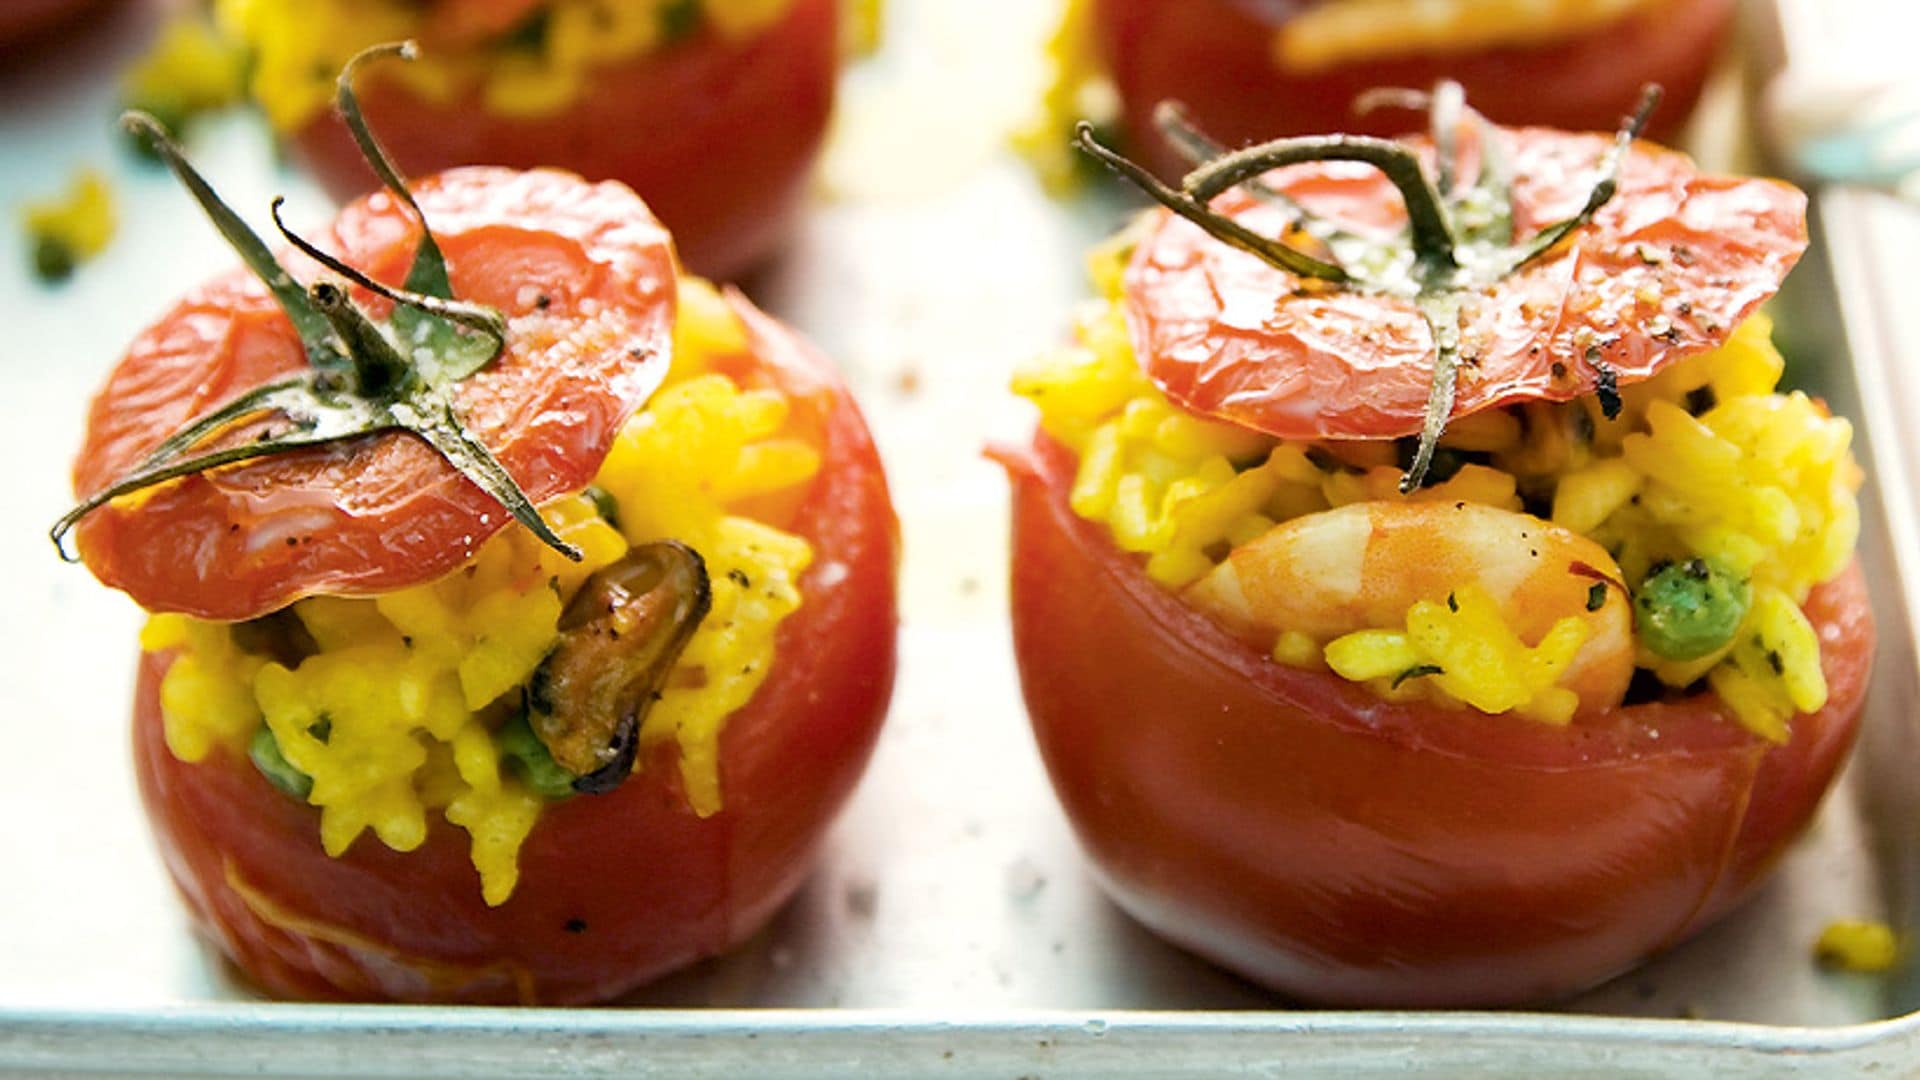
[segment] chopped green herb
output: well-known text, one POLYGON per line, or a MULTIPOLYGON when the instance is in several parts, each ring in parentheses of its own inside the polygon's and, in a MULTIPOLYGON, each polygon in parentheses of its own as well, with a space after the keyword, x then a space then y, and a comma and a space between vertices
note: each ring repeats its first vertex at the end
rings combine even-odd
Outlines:
POLYGON ((660 32, 664 43, 671 44, 687 38, 696 32, 701 24, 702 12, 699 0, 670 0, 659 9, 660 32))
POLYGON ((313 787, 312 779, 287 761, 271 729, 263 723, 256 731, 249 744, 249 758, 266 779, 282 792, 293 798, 305 801, 313 787))
POLYGON ((503 50, 539 53, 545 49, 551 26, 551 8, 540 8, 505 35, 499 39, 499 45, 503 50))
POLYGON ((1410 679, 1442 674, 1446 673, 1442 667, 1430 664, 1420 664, 1409 668, 1397 675, 1390 684, 1393 689, 1398 689, 1402 684, 1410 679))

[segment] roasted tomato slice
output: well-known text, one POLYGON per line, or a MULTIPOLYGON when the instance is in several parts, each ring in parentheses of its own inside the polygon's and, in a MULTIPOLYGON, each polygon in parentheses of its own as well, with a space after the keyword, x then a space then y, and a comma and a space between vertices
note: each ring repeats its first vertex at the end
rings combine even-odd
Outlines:
MULTIPOLYGON (((1585 228, 1508 276, 1467 295, 1462 308, 1460 360, 1452 417, 1519 400, 1566 400, 1648 378, 1672 361, 1715 347, 1777 289, 1806 246, 1805 195, 1783 182, 1703 176, 1685 155, 1637 142, 1622 163, 1617 191, 1585 228)), ((1191 411, 1285 438, 1391 438, 1420 432, 1433 378, 1434 339, 1412 299, 1385 292, 1320 287, 1215 241, 1186 221, 1164 214, 1139 243, 1127 273, 1128 321, 1144 369, 1171 398, 1191 411)), ((1588 198, 1610 143, 1602 136, 1520 128, 1499 133, 1511 158, 1513 225, 1522 238, 1577 213, 1588 198)), ((1381 236, 1406 227, 1406 209, 1383 173, 1365 164, 1334 162, 1296 165, 1267 174, 1265 183, 1348 229, 1381 236)), ((1216 198, 1212 208, 1262 235, 1282 235, 1294 213, 1242 189, 1216 198)))
POLYGON ((1152 122, 1152 109, 1163 99, 1186 102, 1201 126, 1232 146, 1287 135, 1340 131, 1381 135, 1399 134, 1401 118, 1388 113, 1355 114, 1356 98, 1377 86, 1426 87, 1445 77, 1464 84, 1469 96, 1496 122, 1588 131, 1611 129, 1641 84, 1664 85, 1670 99, 1648 134, 1663 141, 1677 133, 1691 111, 1734 13, 1734 0, 1658 0, 1601 26, 1528 44, 1455 48, 1442 52, 1396 52, 1289 70, 1277 60, 1276 37, 1310 5, 1266 0, 1095 0, 1094 31, 1098 54, 1120 90, 1131 141, 1165 177, 1185 172, 1186 160, 1164 141, 1152 122))
MULTIPOLYGON (((466 164, 563 167, 592 179, 617 179, 635 188, 672 231, 686 264, 696 272, 718 278, 734 277, 770 253, 797 218, 834 103, 838 64, 838 0, 794 0, 790 11, 769 29, 734 42, 707 27, 687 41, 593 70, 587 90, 571 105, 549 114, 507 117, 487 109, 477 90, 451 102, 429 100, 373 67, 364 78, 362 94, 366 114, 402 168, 417 175, 466 164)), ((377 187, 344 126, 332 115, 319 115, 293 135, 296 155, 336 197, 345 199, 377 187)), ((470 36, 517 24, 530 4, 482 4, 454 29, 470 36)), ((465 5, 441 5, 457 15, 465 5)))
MULTIPOLYGON (((535 502, 578 491, 592 479, 618 430, 655 389, 665 371, 675 310, 675 263, 669 237, 630 190, 619 184, 589 184, 562 172, 472 168, 422 181, 416 195, 444 251, 457 293, 509 317, 509 346, 490 366, 460 382, 454 398, 471 427, 535 502)), ((145 608, 233 621, 259 616, 312 594, 368 595, 431 579, 457 566, 511 519, 497 503, 414 436, 392 434, 197 474, 98 508, 77 529, 77 547, 101 581, 126 591, 145 608)), ((83 497, 106 487, 184 423, 247 390, 308 364, 292 325, 256 279, 238 270, 196 290, 137 339, 94 401, 73 484, 83 497)), ((420 234, 413 218, 389 196, 378 195, 348 205, 319 243, 388 284, 403 281, 420 234)), ((384 301, 358 293, 370 311, 383 310, 384 301)))
POLYGON ((134 730, 137 777, 167 864, 202 924, 264 989, 288 997, 474 1002, 569 1003, 603 1000, 692 961, 723 952, 756 932, 805 877, 828 822, 848 796, 874 746, 895 673, 897 529, 876 450, 847 391, 818 353, 776 322, 741 305, 752 346, 729 363, 736 379, 778 386, 792 399, 796 428, 815 434, 821 469, 779 524, 809 540, 816 556, 800 583, 805 601, 777 630, 773 668, 750 700, 729 717, 718 747, 724 809, 704 819, 689 809, 669 746, 613 791, 549 805, 521 850, 521 883, 508 903, 490 908, 477 888, 465 833, 435 816, 423 846, 402 854, 364 837, 336 859, 322 850, 314 809, 277 791, 244 757, 219 751, 197 764, 182 763, 164 744, 158 685, 172 657, 148 654, 141 666, 134 730))
POLYGON ((1470 711, 1391 703, 1333 674, 1278 665, 1146 577, 1137 560, 1067 505, 1076 465, 1072 453, 1042 437, 1031 450, 1006 455, 1014 486, 1012 604, 1016 654, 1037 740, 1054 786, 1103 884, 1127 912, 1172 941, 1301 999, 1348 1005, 1456 1006, 1546 1000, 1588 987, 1681 940, 1745 896, 1806 822, 1853 741, 1872 661, 1874 628, 1858 567, 1815 589, 1805 609, 1818 633, 1830 696, 1824 709, 1794 718, 1791 741, 1776 747, 1744 731, 1710 694, 1581 715, 1564 730, 1470 711))

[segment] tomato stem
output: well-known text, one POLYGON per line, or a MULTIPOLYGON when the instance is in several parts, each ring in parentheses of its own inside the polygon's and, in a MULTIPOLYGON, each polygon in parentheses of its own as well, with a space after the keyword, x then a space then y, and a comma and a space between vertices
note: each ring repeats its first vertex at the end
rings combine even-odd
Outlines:
POLYGON ((1427 177, 1415 152, 1399 142, 1363 136, 1336 135, 1332 136, 1283 139, 1235 151, 1193 170, 1182 183, 1183 190, 1204 204, 1227 191, 1276 168, 1308 162, 1353 161, 1376 167, 1401 194, 1408 213, 1411 247, 1419 263, 1437 272, 1457 267, 1456 242, 1442 198, 1427 177))
POLYGON ((273 200, 271 214, 278 229, 295 247, 344 279, 395 303, 390 332, 358 309, 344 285, 324 280, 303 288, 286 270, 262 240, 228 207, 151 116, 131 111, 121 121, 129 131, 145 137, 288 316, 309 360, 309 371, 247 391, 193 420, 152 448, 127 474, 88 496, 56 522, 48 534, 64 561, 78 561, 65 539, 90 512, 121 496, 209 470, 310 447, 399 430, 420 438, 546 544, 575 562, 585 555, 555 532, 490 449, 469 431, 453 402, 451 387, 490 364, 506 348, 507 320, 492 308, 454 300, 445 261, 416 200, 365 124, 348 83, 360 63, 385 55, 412 56, 411 44, 371 48, 350 62, 340 78, 340 108, 373 168, 419 222, 421 233, 405 288, 388 287, 296 235, 281 218, 284 198, 273 200), (249 435, 244 426, 268 425, 249 435))
POLYGON ((64 562, 77 562, 80 558, 65 545, 67 536, 89 513, 113 499, 201 472, 373 432, 392 425, 389 416, 358 401, 334 399, 330 376, 312 371, 254 388, 191 422, 148 452, 139 465, 111 485, 89 496, 57 521, 48 534, 64 562), (277 417, 282 427, 198 455, 184 456, 189 450, 268 417, 277 417))
MULTIPOLYGON (((286 199, 278 195, 272 202, 270 210, 275 224, 282 236, 309 257, 356 285, 397 304, 430 314, 488 336, 493 342, 488 360, 505 346, 507 332, 506 321, 497 310, 489 307, 390 287, 322 250, 289 228, 281 217, 280 211, 286 199)), ((433 350, 428 348, 425 355, 431 355, 433 350)))
POLYGON ((187 159, 156 119, 145 113, 130 110, 121 117, 122 126, 131 133, 144 136, 214 224, 223 237, 262 282, 292 322, 303 345, 310 365, 323 371, 344 372, 351 362, 335 347, 328 323, 312 306, 306 292, 279 263, 270 249, 220 197, 187 159))
POLYGON ((1509 274, 1550 250, 1574 230, 1588 223, 1596 212, 1613 197, 1617 189, 1620 168, 1632 143, 1642 130, 1661 99, 1662 91, 1657 85, 1644 86, 1638 106, 1623 124, 1599 167, 1599 176, 1581 210, 1563 221, 1544 227, 1526 244, 1513 251, 1513 260, 1502 276, 1509 274))
MULTIPOLYGON (((1326 245, 1335 256, 1348 261, 1361 261, 1374 246, 1374 241, 1341 227, 1337 222, 1322 216, 1259 177, 1241 185, 1250 195, 1291 215, 1297 228, 1326 245)), ((1198 128, 1179 102, 1165 101, 1155 108, 1154 123, 1164 138, 1195 167, 1226 154, 1227 148, 1198 128)))
POLYGON ((1343 284, 1350 280, 1347 271, 1340 266, 1314 258, 1282 242, 1260 236, 1228 217, 1216 212, 1190 193, 1168 187, 1143 168, 1100 143, 1090 122, 1082 121, 1076 126, 1076 141, 1082 149, 1168 208, 1224 242, 1250 252, 1283 269, 1302 277, 1343 284))
POLYGON ((415 368, 398 350, 374 322, 352 303, 345 287, 322 280, 309 287, 308 294, 314 306, 329 322, 353 363, 356 379, 353 391, 357 396, 375 400, 399 398, 411 392, 419 381, 415 368))
POLYGON ((1435 346, 1435 357, 1422 431, 1414 459, 1399 481, 1398 489, 1402 495, 1412 493, 1423 485, 1445 426, 1453 411, 1458 373, 1460 296, 1455 290, 1421 296, 1416 303, 1428 327, 1435 346))

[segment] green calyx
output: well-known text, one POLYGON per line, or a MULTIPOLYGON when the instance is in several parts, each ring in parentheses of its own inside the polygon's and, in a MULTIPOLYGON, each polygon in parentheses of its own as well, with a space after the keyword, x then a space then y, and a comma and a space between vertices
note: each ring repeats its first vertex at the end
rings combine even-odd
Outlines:
POLYGON ((1410 298, 1430 329, 1436 353, 1419 447, 1399 486, 1403 494, 1420 488, 1453 407, 1459 362, 1461 305, 1469 294, 1497 283, 1554 248, 1614 196, 1624 156, 1659 101, 1659 88, 1650 86, 1597 165, 1597 177, 1582 210, 1525 238, 1515 237, 1511 166, 1493 125, 1466 104, 1460 85, 1446 80, 1431 93, 1393 89, 1370 92, 1357 105, 1363 110, 1386 106, 1428 110, 1437 162, 1436 175, 1430 177, 1418 154, 1398 141, 1346 135, 1281 139, 1229 152, 1195 128, 1176 103, 1162 102, 1154 116, 1161 133, 1196 165, 1175 188, 1100 142, 1084 120, 1076 129, 1076 145, 1151 197, 1222 242, 1245 251, 1292 275, 1338 288, 1410 298), (1288 165, 1326 161, 1358 161, 1379 169, 1400 193, 1409 221, 1400 234, 1383 240, 1360 236, 1316 214, 1261 179, 1268 171, 1288 165), (1288 214, 1290 228, 1314 239, 1323 250, 1314 254, 1255 232, 1209 205, 1223 193, 1239 187, 1288 214), (1464 120, 1477 131, 1482 164, 1472 185, 1457 183, 1458 133, 1464 120))
POLYGON ((498 311, 454 299, 444 257, 406 183, 366 124, 352 89, 352 79, 362 63, 388 56, 413 58, 412 43, 374 47, 351 60, 339 78, 337 107, 386 189, 420 221, 421 235, 404 287, 396 289, 380 284, 293 233, 280 219, 281 199, 272 204, 274 223, 290 243, 344 280, 301 285, 281 266, 265 243, 223 202, 151 116, 127 113, 122 124, 146 138, 289 317, 309 361, 305 370, 249 390, 193 420, 161 442, 120 479, 85 499, 55 523, 50 535, 63 560, 78 561, 65 542, 70 531, 93 510, 121 496, 219 467, 387 432, 407 432, 421 439, 549 546, 577 562, 583 555, 554 532, 510 474, 467 426, 454 400, 454 387, 495 360, 506 346, 507 324, 498 311), (374 321, 352 301, 347 283, 394 302, 387 321, 374 321), (242 427, 260 427, 258 436, 223 446, 215 444, 242 427))

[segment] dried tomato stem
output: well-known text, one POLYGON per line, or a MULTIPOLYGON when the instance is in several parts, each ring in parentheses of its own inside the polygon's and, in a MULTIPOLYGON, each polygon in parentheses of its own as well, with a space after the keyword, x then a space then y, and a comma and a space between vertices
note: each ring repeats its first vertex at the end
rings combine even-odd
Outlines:
POLYGON ((425 441, 464 476, 507 510, 511 516, 548 546, 574 563, 584 561, 584 551, 559 537, 490 449, 470 432, 452 405, 430 388, 420 394, 401 399, 390 406, 396 424, 425 441))
POLYGON ((1099 143, 1091 124, 1083 121, 1076 126, 1076 141, 1082 149, 1168 208, 1229 245, 1243 249, 1300 277, 1340 283, 1351 280, 1346 270, 1303 253, 1282 242, 1261 236, 1206 205, 1207 200, 1168 187, 1143 168, 1099 143))
POLYGON ((353 303, 345 286, 323 281, 302 289, 255 233, 225 204, 150 116, 129 112, 122 121, 131 132, 144 135, 287 314, 306 351, 311 371, 247 391, 188 423, 155 446, 124 476, 86 497, 54 525, 49 535, 64 560, 76 561, 65 539, 90 512, 121 496, 199 472, 291 451, 401 429, 420 438, 550 547, 577 562, 584 553, 555 534, 510 473, 468 429, 452 402, 451 387, 490 364, 506 346, 507 324, 496 310, 454 300, 445 262, 418 205, 366 126, 347 83, 359 62, 385 54, 411 55, 410 45, 371 49, 349 64, 341 83, 342 111, 373 168, 420 221, 421 233, 405 289, 386 287, 293 233, 281 219, 282 198, 272 204, 274 223, 294 246, 347 280, 397 303, 390 322, 404 349, 353 303), (278 416, 286 427, 233 445, 183 457, 192 449, 233 431, 241 422, 278 416))
POLYGON ((363 157, 389 191, 406 203, 419 216, 419 209, 404 178, 366 122, 352 86, 362 66, 373 61, 390 57, 411 61, 418 57, 418 47, 412 40, 371 46, 348 60, 336 81, 336 108, 362 153, 363 157))
POLYGON ((146 113, 131 111, 122 115, 121 124, 129 132, 145 137, 228 242, 266 287, 293 323, 312 366, 323 371, 341 372, 351 367, 348 358, 335 349, 327 322, 311 305, 304 289, 287 273, 264 242, 229 208, 199 172, 192 166, 156 119, 146 113))
POLYGON ((1399 487, 1404 494, 1421 486, 1455 403, 1460 346, 1459 318, 1465 292, 1493 285, 1548 251, 1594 216, 1615 194, 1626 154, 1659 101, 1659 88, 1649 85, 1598 165, 1600 175, 1579 213, 1541 229, 1525 244, 1515 244, 1512 168, 1496 127, 1467 105, 1460 84, 1444 80, 1431 92, 1387 88, 1364 93, 1355 105, 1363 111, 1387 105, 1428 110, 1437 165, 1435 179, 1429 180, 1418 153, 1401 142, 1347 135, 1283 139, 1225 153, 1190 123, 1177 103, 1161 103, 1154 121, 1171 144, 1198 163, 1176 190, 1095 140, 1089 124, 1078 125, 1078 145, 1165 206, 1227 244, 1249 252, 1296 276, 1406 297, 1415 304, 1434 341, 1434 365, 1418 450, 1399 487), (1347 234, 1312 217, 1299 203, 1261 180, 1270 171, 1293 164, 1349 160, 1376 167, 1401 195, 1409 220, 1404 240, 1375 241, 1347 234), (1322 262, 1278 241, 1261 236, 1210 206, 1211 200, 1240 185, 1292 213, 1295 223, 1331 248, 1344 265, 1322 262), (1473 185, 1459 189, 1459 128, 1470 121, 1479 141, 1480 165, 1473 185))
POLYGON ((1620 169, 1633 142, 1643 129, 1662 96, 1661 89, 1654 84, 1644 88, 1637 108, 1617 133, 1614 142, 1599 165, 1600 175, 1581 210, 1571 217, 1543 228, 1525 245, 1518 250, 1507 272, 1517 269, 1550 250, 1574 230, 1588 223, 1601 206, 1610 201, 1617 189, 1620 169))
POLYGON ((453 296, 443 255, 405 178, 365 120, 353 86, 361 68, 370 62, 391 57, 410 62, 418 57, 418 48, 412 40, 373 46, 357 54, 347 62, 336 82, 336 109, 361 151, 363 157, 390 193, 412 211, 421 226, 422 235, 414 263, 404 285, 413 292, 448 299, 453 296))
POLYGON ((1456 243, 1443 202, 1422 168, 1418 156, 1407 147, 1394 141, 1360 136, 1338 135, 1277 140, 1236 151, 1196 169, 1185 178, 1181 187, 1186 194, 1204 204, 1221 193, 1276 168, 1309 162, 1352 161, 1373 165, 1399 190, 1407 209, 1413 252, 1421 264, 1432 272, 1457 268, 1456 243))
POLYGON ((346 289, 340 285, 323 281, 311 285, 308 294, 314 306, 330 323, 352 360, 356 376, 355 394, 362 397, 379 400, 400 397, 410 392, 419 382, 413 366, 371 320, 353 304, 346 289))
POLYGON ((1458 291, 1449 291, 1422 295, 1417 304, 1435 345, 1434 365, 1422 431, 1415 456, 1397 486, 1401 494, 1409 494, 1422 486, 1446 424, 1453 410, 1457 384, 1460 337, 1459 324, 1460 302, 1458 291))
POLYGON ((505 344, 507 329, 505 320, 498 311, 489 307, 430 296, 388 286, 320 249, 288 227, 280 215, 286 198, 278 196, 272 202, 270 211, 276 227, 285 238, 303 253, 354 284, 397 304, 408 306, 443 318, 489 336, 494 340, 496 353, 505 344))
POLYGON ((1363 93, 1353 104, 1356 111, 1364 114, 1384 107, 1429 112, 1430 137, 1434 140, 1439 177, 1438 188, 1454 210, 1453 225, 1463 248, 1490 242, 1506 246, 1513 242, 1512 171, 1504 143, 1495 125, 1467 103, 1460 84, 1444 79, 1432 92, 1398 87, 1379 87, 1363 93), (1480 155, 1479 170, 1474 183, 1464 192, 1457 192, 1459 125, 1463 119, 1472 123, 1480 155))
MULTIPOLYGON (((1226 154, 1228 149, 1194 125, 1181 103, 1164 100, 1155 108, 1154 125, 1174 148, 1195 167, 1226 154)), ((1315 213, 1303 204, 1259 178, 1254 178, 1241 186, 1259 200, 1284 210, 1293 217, 1295 225, 1316 238, 1335 245, 1360 241, 1359 237, 1315 213)))
POLYGON ((1437 84, 1432 96, 1430 111, 1430 129, 1436 152, 1436 188, 1443 199, 1450 196, 1455 186, 1458 163, 1458 131, 1465 104, 1463 87, 1453 80, 1443 80, 1437 84))
POLYGON ((197 435, 186 444, 171 446, 177 438, 164 443, 137 468, 108 487, 91 495, 60 518, 48 533, 62 560, 71 563, 80 561, 77 554, 66 546, 67 536, 89 513, 114 499, 179 478, 227 465, 279 454, 298 447, 319 445, 339 439, 341 435, 312 419, 296 422, 293 431, 183 459, 177 457, 187 444, 196 443, 272 406, 266 400, 296 384, 304 389, 303 381, 270 385, 244 396, 192 426, 197 435))

